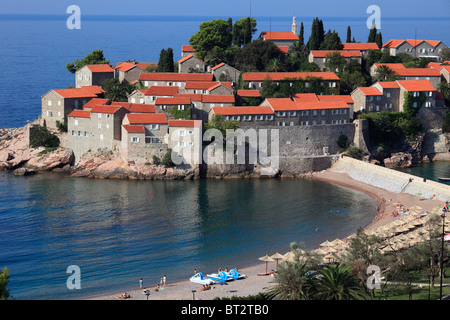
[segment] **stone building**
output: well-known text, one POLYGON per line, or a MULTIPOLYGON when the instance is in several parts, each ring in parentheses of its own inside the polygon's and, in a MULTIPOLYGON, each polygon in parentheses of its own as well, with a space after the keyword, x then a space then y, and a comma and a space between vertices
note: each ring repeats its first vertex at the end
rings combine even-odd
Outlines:
POLYGON ((234 91, 233 91, 231 82, 218 82, 212 81, 210 82, 187 82, 184 89, 184 93, 202 94, 223 95, 233 95, 234 91))
POLYGON ((151 86, 150 88, 144 89, 140 89, 136 90, 128 96, 128 102, 134 103, 149 104, 154 104, 157 98, 166 98, 173 97, 177 95, 179 91, 179 87, 175 86, 151 86))
POLYGON ((53 89, 42 96, 41 101, 42 103, 41 124, 50 129, 57 129, 56 121, 63 123, 66 116, 74 110, 79 109, 89 101, 94 98, 99 98, 104 94, 104 90, 98 86, 85 86, 85 87, 69 89, 53 89))
MULTIPOLYGON (((327 70, 326 63, 330 56, 335 53, 339 53, 343 57, 345 58, 347 64, 353 61, 357 61, 360 65, 362 62, 362 55, 360 51, 353 50, 349 51, 341 50, 311 50, 308 57, 308 61, 311 63, 315 63, 319 66, 320 70, 325 71, 327 70)), ((332 70, 337 72, 340 70, 332 70)))
POLYGON ((109 105, 105 106, 94 106, 90 111, 84 110, 75 110, 68 115, 68 145, 74 152, 75 159, 77 159, 84 153, 90 151, 96 151, 99 149, 106 149, 112 151, 116 151, 117 146, 121 140, 121 127, 123 118, 129 111, 121 106, 114 106, 109 105))
POLYGON ((289 48, 293 46, 293 44, 297 41, 299 41, 299 36, 292 32, 262 32, 259 37, 259 39, 261 39, 265 41, 271 41, 276 45, 279 47, 284 47, 284 46, 289 48))
POLYGON ((206 62, 200 59, 193 55, 187 55, 178 61, 178 72, 181 73, 201 73, 210 72, 209 67, 206 62))
POLYGON ((393 72, 397 75, 401 77, 405 80, 429 80, 436 90, 441 82, 442 75, 439 70, 432 68, 399 68, 397 69, 393 69, 393 72))
POLYGON ((76 89, 84 86, 100 86, 104 80, 110 79, 114 78, 114 69, 110 65, 106 64, 98 64, 94 65, 86 65, 75 72, 75 79, 76 89))
POLYGON ((173 161, 177 164, 189 165, 187 166, 194 167, 199 165, 202 163, 202 159, 203 123, 201 120, 169 120, 168 127, 169 130, 168 135, 168 148, 174 152, 172 161, 173 161))
POLYGON ((351 122, 350 113, 350 106, 344 101, 308 101, 296 102, 289 98, 267 98, 260 106, 269 106, 274 111, 275 121, 275 125, 280 126, 309 126, 335 124, 346 124, 351 122))
POLYGON ((440 73, 447 83, 450 83, 450 65, 445 65, 443 66, 442 66, 438 69, 440 73))
POLYGON ((263 82, 268 79, 277 83, 283 82, 289 82, 291 87, 295 81, 300 81, 304 83, 305 88, 310 88, 311 82, 315 79, 319 79, 321 82, 321 86, 325 88, 329 88, 333 89, 338 93, 340 89, 340 80, 338 76, 333 72, 247 72, 249 73, 242 73, 243 87, 247 89, 256 89, 261 91, 263 82))
POLYGON ((400 112, 404 111, 405 93, 409 93, 416 97, 422 92, 426 98, 424 103, 424 107, 429 108, 433 108, 440 107, 436 105, 436 91, 429 80, 398 80, 391 82, 378 82, 369 87, 357 87, 351 94, 351 96, 354 101, 354 112, 357 114, 362 113, 388 111, 393 112, 400 112))
POLYGON ((139 78, 139 82, 146 87, 150 88, 152 86, 178 86, 180 90, 184 90, 186 82, 200 81, 201 82, 208 82, 213 81, 213 74, 209 73, 141 73, 139 78))
POLYGON ((211 72, 212 72, 216 81, 221 81, 232 82, 233 84, 237 84, 239 79, 240 74, 241 72, 233 67, 225 63, 221 63, 211 68, 211 72))
POLYGON ((139 78, 142 73, 148 73, 145 69, 150 63, 123 62, 122 62, 120 62, 116 65, 115 70, 115 78, 119 79, 120 82, 135 83, 139 78))
POLYGON ((390 40, 383 45, 383 49, 388 49, 391 56, 395 56, 401 53, 405 53, 414 57, 423 57, 439 59, 443 49, 448 47, 441 41, 435 40, 414 40, 408 39, 406 40, 390 40))
POLYGON ((343 50, 352 51, 356 51, 360 52, 363 57, 366 57, 371 50, 377 51, 381 50, 380 49, 376 43, 343 43, 343 50))
POLYGON ((275 125, 274 111, 270 107, 264 106, 240 106, 238 107, 213 107, 209 114, 209 120, 215 115, 222 115, 224 120, 239 121, 239 127, 271 126, 275 125))

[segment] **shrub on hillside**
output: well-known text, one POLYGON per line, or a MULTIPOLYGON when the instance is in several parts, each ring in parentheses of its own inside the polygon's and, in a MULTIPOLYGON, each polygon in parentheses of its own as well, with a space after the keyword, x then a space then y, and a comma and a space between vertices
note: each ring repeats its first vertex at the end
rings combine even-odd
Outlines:
POLYGON ((30 129, 29 140, 30 146, 33 148, 44 147, 57 147, 59 144, 59 138, 55 135, 48 131, 48 129, 44 127, 40 126, 35 126, 31 128, 30 129))

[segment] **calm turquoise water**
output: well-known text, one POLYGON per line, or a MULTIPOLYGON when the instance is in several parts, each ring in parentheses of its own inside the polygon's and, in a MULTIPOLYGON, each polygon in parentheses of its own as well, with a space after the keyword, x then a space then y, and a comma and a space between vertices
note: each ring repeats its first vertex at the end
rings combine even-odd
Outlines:
POLYGON ((450 177, 450 162, 436 161, 437 162, 423 163, 419 164, 411 168, 397 169, 400 171, 420 177, 439 182, 445 184, 450 185, 450 181, 442 181, 438 180, 438 177, 450 177))
POLYGON ((9 288, 16 299, 71 299, 137 288, 139 278, 144 277, 144 284, 155 285, 165 273, 169 281, 186 279, 192 275, 194 268, 205 273, 215 272, 218 267, 242 267, 260 263, 258 257, 278 251, 285 253, 292 241, 305 242, 308 248, 316 248, 323 240, 346 236, 370 223, 375 214, 376 201, 363 193, 320 181, 302 180, 261 180, 144 181, 98 180, 82 178, 71 178, 58 174, 47 173, 28 177, 16 177, 9 173, 0 173, 0 267, 7 266, 11 272, 9 288), (71 265, 78 265, 81 270, 81 290, 67 290, 67 267, 71 265))

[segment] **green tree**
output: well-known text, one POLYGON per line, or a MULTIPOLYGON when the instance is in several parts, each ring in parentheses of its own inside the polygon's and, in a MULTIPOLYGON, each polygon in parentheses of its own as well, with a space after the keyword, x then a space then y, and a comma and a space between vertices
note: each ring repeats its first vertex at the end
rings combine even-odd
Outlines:
POLYGON ((310 272, 310 266, 305 262, 296 261, 298 262, 287 262, 280 266, 275 276, 276 285, 268 291, 268 295, 273 299, 286 300, 310 300, 310 291, 312 290, 313 280, 312 275, 310 272))
POLYGON ((216 47, 216 50, 221 50, 225 52, 227 48, 231 46, 233 37, 230 31, 229 22, 221 19, 216 19, 209 22, 204 22, 200 24, 198 32, 192 35, 189 41, 195 50, 197 57, 204 60, 208 62, 208 53, 216 47))
POLYGON ((30 146, 33 148, 44 147, 49 147, 49 148, 58 146, 60 142, 58 137, 50 132, 47 128, 40 126, 34 126, 30 128, 29 136, 29 140, 30 146))
POLYGON ((380 31, 379 33, 377 33, 375 37, 375 41, 380 49, 382 48, 383 44, 382 35, 380 31))
POLYGON ((320 50, 341 50, 343 49, 343 45, 339 36, 337 32, 333 30, 333 32, 330 31, 332 30, 327 30, 329 31, 325 34, 324 39, 320 46, 320 50))
POLYGON ((244 72, 261 72, 270 69, 271 61, 278 58, 282 65, 285 63, 285 59, 284 55, 275 44, 271 41, 266 41, 259 39, 247 44, 243 46, 243 48, 236 53, 236 68, 244 72))
POLYGON ((159 72, 174 72, 174 62, 173 49, 171 48, 166 49, 168 50, 163 49, 161 50, 158 65, 156 71, 159 72))
POLYGON ((323 22, 316 17, 313 21, 311 29, 311 34, 307 44, 307 47, 311 50, 319 50, 320 46, 324 39, 324 35, 323 22))
POLYGON ((376 41, 377 30, 376 25, 372 25, 372 26, 369 33, 368 40, 367 42, 370 43, 375 43, 376 41))
POLYGON ((224 120, 223 116, 219 114, 215 114, 209 121, 209 122, 205 124, 205 130, 214 129, 220 130, 224 138, 225 136, 226 138, 226 130, 235 130, 239 128, 239 121, 225 120, 224 120))
POLYGON ((450 61, 450 48, 443 48, 441 54, 440 53, 440 58, 442 62, 446 61, 450 61))
POLYGON ((346 43, 350 43, 352 42, 351 33, 351 28, 349 25, 347 28, 346 41, 346 43))
POLYGON ((333 53, 328 53, 325 58, 325 62, 324 65, 327 70, 331 72, 339 72, 343 71, 346 65, 346 58, 343 56, 338 52, 331 52, 333 53))
POLYGON ((299 41, 301 46, 304 46, 304 27, 303 22, 301 22, 299 36, 299 41))
POLYGON ((1 272, 0 270, 0 300, 6 300, 11 297, 9 291, 9 290, 7 287, 9 282, 10 276, 9 271, 6 266, 1 272))
POLYGON ((174 164, 172 160, 172 149, 167 149, 167 150, 161 162, 161 164, 167 167, 173 167, 174 165, 174 164))
POLYGON ((353 273, 351 267, 339 263, 334 265, 327 265, 323 268, 319 270, 320 277, 315 280, 314 292, 313 295, 315 299, 324 300, 357 300, 364 299, 367 295, 364 287, 353 273))
POLYGON ((101 84, 102 87, 105 91, 105 98, 110 99, 108 100, 115 101, 124 102, 128 101, 128 95, 132 93, 136 89, 134 85, 129 84, 125 82, 120 83, 120 81, 116 78, 112 79, 108 79, 104 80, 101 84))
POLYGON ((97 64, 109 64, 110 61, 105 59, 103 52, 103 50, 97 49, 99 50, 95 50, 88 54, 83 58, 81 60, 77 59, 73 62, 68 63, 66 64, 66 68, 72 73, 74 73, 86 65, 97 64))

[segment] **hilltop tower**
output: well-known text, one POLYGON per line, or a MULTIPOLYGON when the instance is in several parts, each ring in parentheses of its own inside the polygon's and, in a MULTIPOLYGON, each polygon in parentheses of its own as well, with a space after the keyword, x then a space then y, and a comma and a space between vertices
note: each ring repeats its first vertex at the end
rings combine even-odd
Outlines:
POLYGON ((297 23, 295 15, 293 18, 292 28, 292 32, 296 35, 298 34, 297 31, 297 23))

